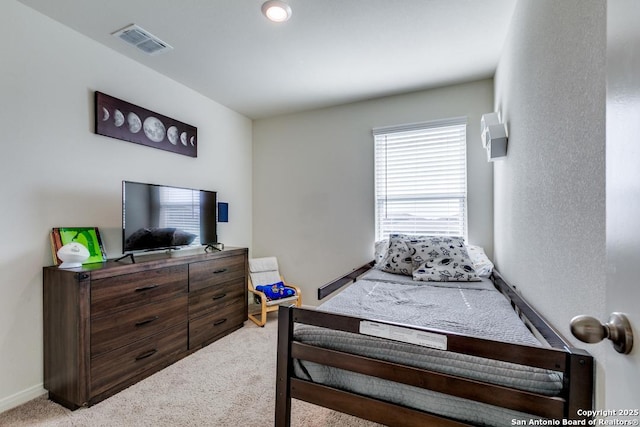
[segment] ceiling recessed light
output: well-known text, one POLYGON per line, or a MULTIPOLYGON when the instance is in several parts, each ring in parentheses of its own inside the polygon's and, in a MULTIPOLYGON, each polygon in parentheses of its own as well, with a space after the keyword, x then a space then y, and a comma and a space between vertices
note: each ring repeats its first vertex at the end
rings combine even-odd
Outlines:
POLYGON ((283 1, 277 0, 270 0, 263 3, 262 7, 262 11, 265 16, 270 20, 274 22, 285 22, 291 17, 292 11, 291 7, 287 3, 283 1))

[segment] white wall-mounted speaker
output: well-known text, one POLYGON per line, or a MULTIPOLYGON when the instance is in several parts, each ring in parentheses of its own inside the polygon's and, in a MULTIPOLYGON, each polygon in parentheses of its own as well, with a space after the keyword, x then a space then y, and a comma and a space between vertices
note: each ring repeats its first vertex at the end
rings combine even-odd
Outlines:
POLYGON ((500 117, 499 113, 495 112, 482 115, 481 122, 481 137, 483 146, 487 151, 487 157, 488 161, 493 161, 500 158, 506 157, 507 151, 507 145, 508 139, 507 134, 506 125, 500 122, 500 117))

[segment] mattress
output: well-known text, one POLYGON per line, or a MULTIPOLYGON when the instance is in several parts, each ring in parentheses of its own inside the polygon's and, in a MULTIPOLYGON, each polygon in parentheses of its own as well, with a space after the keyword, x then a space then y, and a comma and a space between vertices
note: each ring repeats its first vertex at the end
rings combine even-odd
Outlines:
MULTIPOLYGON (((406 324, 504 342, 533 346, 543 346, 520 320, 507 299, 486 279, 480 282, 414 282, 410 277, 391 274, 371 269, 367 274, 331 299, 319 306, 317 310, 359 317, 366 319, 406 324)), ((294 333, 296 340, 310 344, 448 374, 551 396, 557 395, 562 390, 562 376, 559 372, 461 354, 413 344, 305 325, 296 325, 294 333)), ((512 420, 532 417, 518 412, 405 385, 345 371, 306 361, 295 361, 295 372, 298 377, 342 389, 379 398, 478 425, 511 425, 512 420)))

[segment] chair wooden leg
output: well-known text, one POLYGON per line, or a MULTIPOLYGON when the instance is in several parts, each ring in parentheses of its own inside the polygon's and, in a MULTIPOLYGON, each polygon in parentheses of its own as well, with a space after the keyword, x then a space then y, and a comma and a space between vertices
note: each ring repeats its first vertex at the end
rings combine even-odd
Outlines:
POLYGON ((266 324, 267 320, 267 309, 266 302, 263 301, 261 308, 261 322, 260 326, 262 327, 266 324))
POLYGON ((248 317, 251 321, 252 321, 258 326, 264 327, 264 323, 261 323, 260 319, 256 318, 253 314, 249 314, 248 317))
POLYGON ((261 301, 261 314, 260 319, 257 319, 254 314, 249 314, 249 319, 251 320, 259 326, 263 328, 266 323, 267 317, 267 308, 266 303, 262 298, 261 301))

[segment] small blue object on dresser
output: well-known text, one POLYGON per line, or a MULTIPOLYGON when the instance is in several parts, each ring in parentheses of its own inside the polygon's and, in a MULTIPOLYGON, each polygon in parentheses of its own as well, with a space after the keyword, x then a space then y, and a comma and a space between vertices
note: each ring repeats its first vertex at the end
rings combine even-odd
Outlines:
POLYGON ((273 284, 256 286, 256 290, 263 292, 266 296, 268 300, 275 300, 293 296, 296 294, 294 289, 285 286, 282 281, 273 284))

